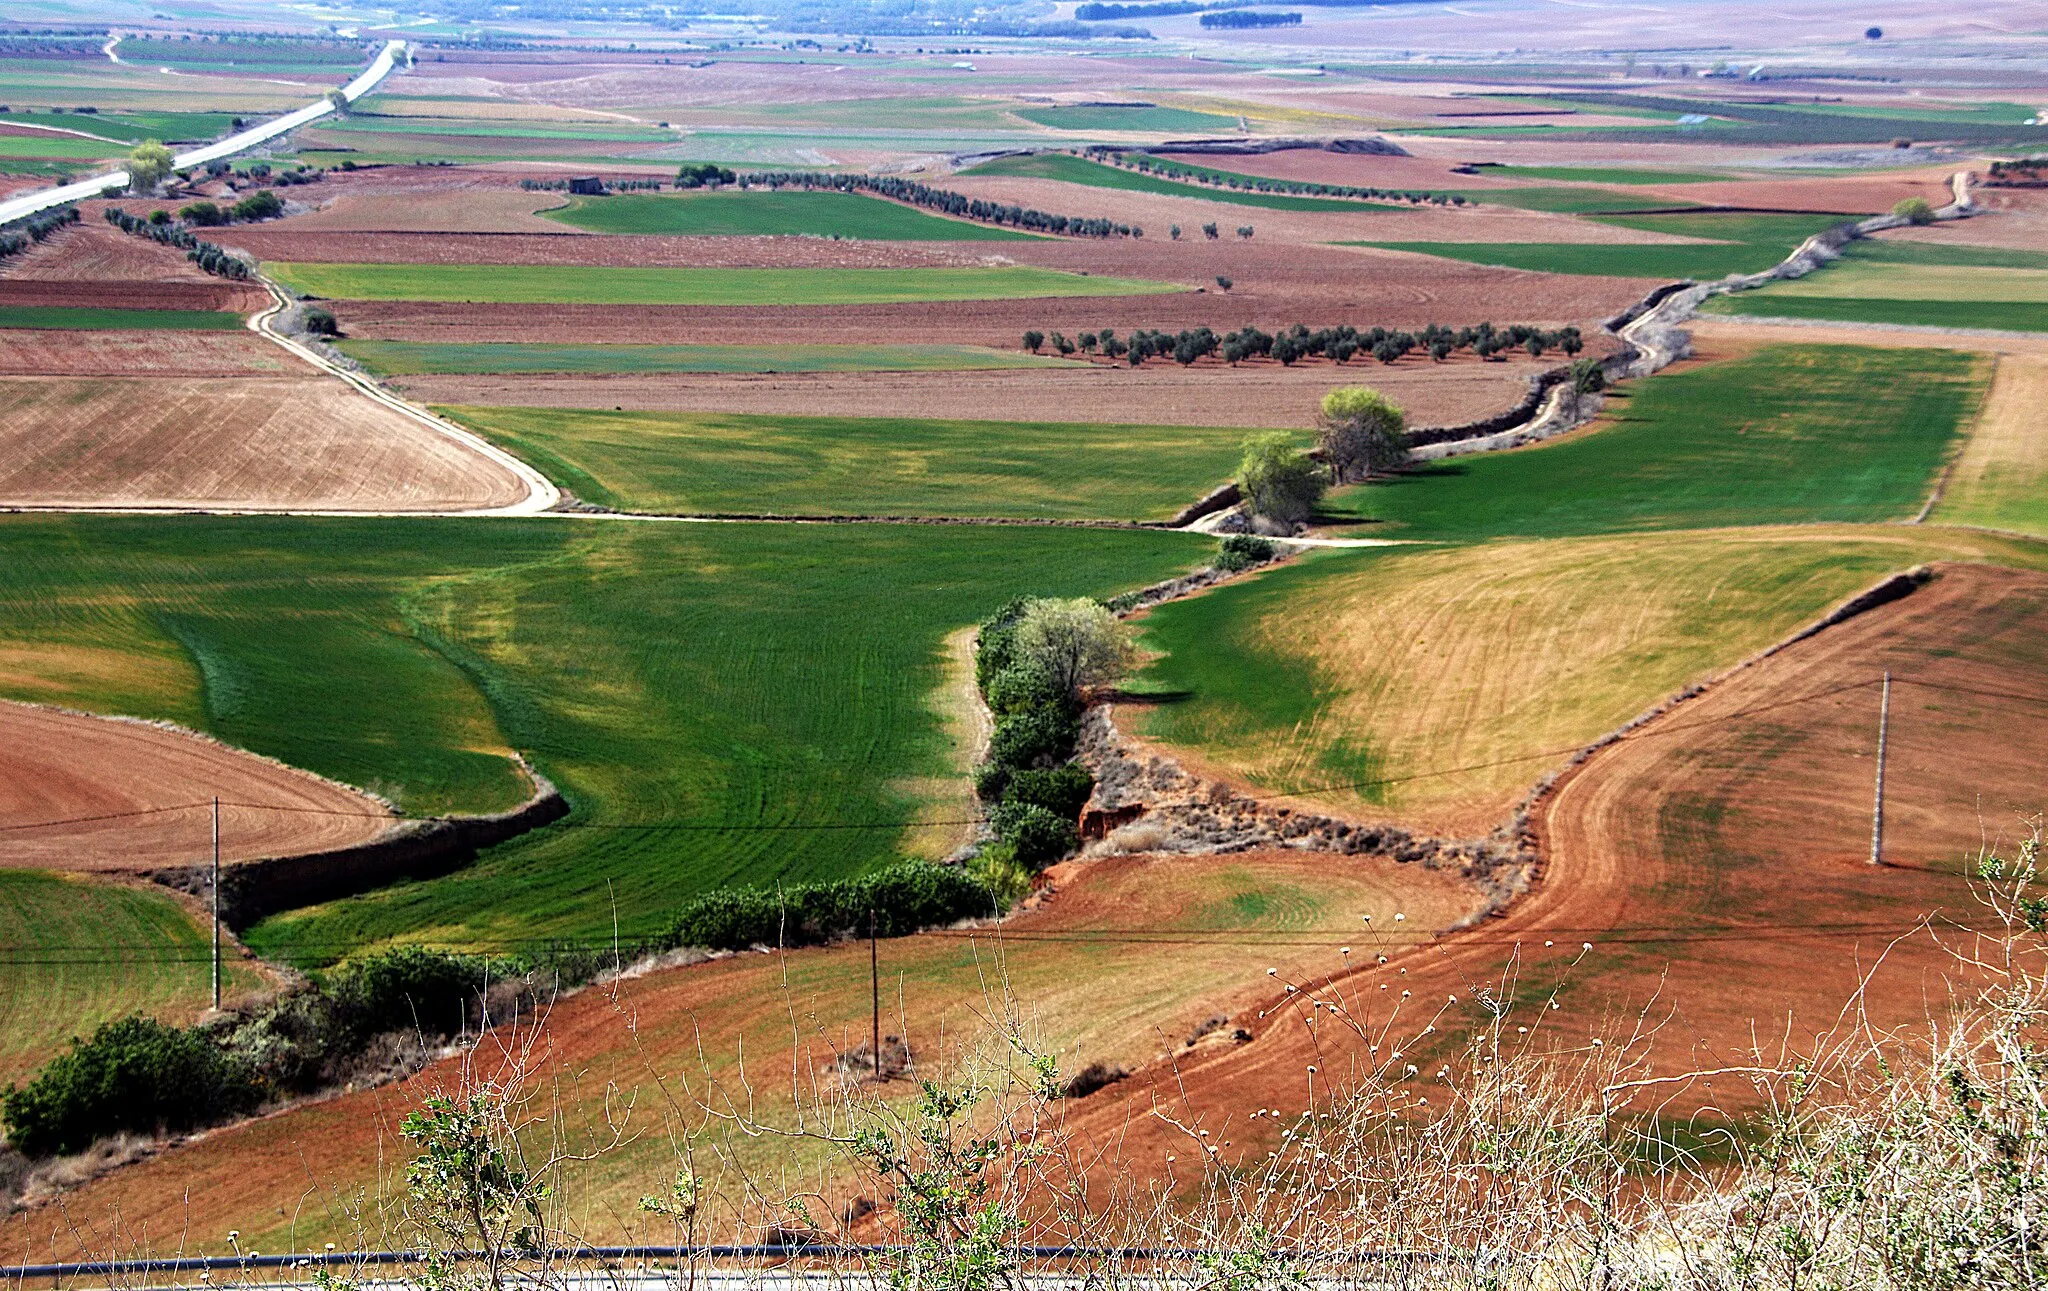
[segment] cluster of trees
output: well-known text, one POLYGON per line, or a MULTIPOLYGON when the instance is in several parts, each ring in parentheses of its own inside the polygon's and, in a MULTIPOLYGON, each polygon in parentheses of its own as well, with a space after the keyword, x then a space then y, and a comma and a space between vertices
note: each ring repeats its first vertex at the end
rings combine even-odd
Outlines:
POLYGON ((118 208, 110 207, 106 211, 106 219, 124 232, 143 237, 187 251, 188 258, 208 273, 235 281, 246 281, 252 276, 248 264, 229 254, 217 245, 197 239, 189 230, 168 220, 157 222, 132 216, 118 208))
POLYGON ((1396 190, 1362 186, 1337 185, 1249 176, 1166 161, 1143 154, 1130 154, 1113 147, 1097 146, 1085 150, 1091 159, 1140 172, 1177 180, 1250 192, 1366 199, 1457 206, 1467 205, 1467 199, 1458 194, 1417 190, 1396 190))
POLYGON ((1140 227, 1102 219, 1053 214, 1021 206, 988 201, 893 176, 794 171, 773 171, 748 174, 740 178, 740 187, 823 189, 846 192, 863 192, 961 218, 1051 234, 1102 238, 1144 235, 1140 227))
POLYGON ((1129 665, 1133 650, 1127 628, 1101 603, 1096 600, 1019 598, 1010 602, 979 627, 975 679, 995 721, 987 759, 975 772, 976 793, 988 804, 997 839, 980 858, 985 873, 1033 871, 1066 855, 1078 844, 1077 820, 1094 787, 1091 774, 1072 759, 1086 693, 1117 682, 1129 665))
POLYGON ((1994 184, 2025 185, 2039 184, 2048 178, 2043 172, 2048 169, 2048 157, 2035 156, 2008 160, 1993 160, 1989 168, 1989 182, 1994 184))
POLYGON ((1317 420, 1317 452, 1305 452, 1286 431, 1267 432, 1247 438, 1237 480, 1253 515, 1290 525, 1310 519, 1326 488, 1394 471, 1408 462, 1409 448, 1404 411, 1379 392, 1363 385, 1333 389, 1322 399, 1317 420))
MULTIPOLYGON (((246 177, 261 180, 268 180, 281 187, 285 187, 324 182, 325 173, 321 168, 301 165, 289 170, 273 173, 273 168, 267 163, 258 162, 249 166, 241 173, 246 177)), ((225 163, 215 162, 208 165, 209 174, 225 175, 228 169, 225 163), (223 167, 218 173, 212 169, 215 165, 223 167)))
POLYGON ((713 188, 738 183, 738 173, 730 168, 707 162, 684 164, 679 170, 675 181, 677 189, 694 189, 708 186, 713 188))
POLYGON ((1212 354, 1233 365, 1252 358, 1273 358, 1286 366, 1317 355, 1342 364, 1363 353, 1389 365, 1420 349, 1439 362, 1466 348, 1483 359, 1494 360, 1519 347, 1535 358, 1555 349, 1573 357, 1583 349, 1583 337, 1574 325, 1551 331, 1523 324, 1500 328, 1486 322, 1456 330, 1433 322, 1417 333, 1380 327, 1360 329, 1348 324, 1312 330, 1301 324, 1271 335, 1251 325, 1219 336, 1207 327, 1168 332, 1140 329, 1121 341, 1113 328, 1081 333, 1071 340, 1058 331, 1027 330, 1021 338, 1025 349, 1036 354, 1049 344, 1062 355, 1100 353, 1109 358, 1124 358, 1134 367, 1153 357, 1169 357, 1185 366, 1212 354))
POLYGON ((11 229, 0 231, 0 260, 18 254, 43 241, 59 229, 78 222, 81 217, 76 207, 67 205, 31 216, 11 229))
MULTIPOLYGON (((643 191, 661 191, 662 181, 657 179, 637 178, 601 180, 606 192, 643 191)), ((570 191, 571 181, 567 179, 556 180, 523 178, 520 182, 521 189, 527 191, 544 191, 565 192, 570 191)), ((677 188, 685 188, 698 186, 678 181, 677 188)), ((686 172, 692 168, 684 167, 686 172)))
POLYGON ((669 945, 738 950, 755 945, 786 946, 813 945, 873 931, 876 936, 897 937, 964 919, 1000 915, 1006 906, 996 894, 962 869, 918 861, 904 861, 855 879, 774 889, 726 888, 706 894, 684 905, 659 939, 669 945))
POLYGON ((1298 12, 1270 13, 1239 9, 1205 13, 1199 19, 1200 26, 1207 28, 1224 28, 1228 29, 1259 28, 1301 25, 1302 15, 1298 12))

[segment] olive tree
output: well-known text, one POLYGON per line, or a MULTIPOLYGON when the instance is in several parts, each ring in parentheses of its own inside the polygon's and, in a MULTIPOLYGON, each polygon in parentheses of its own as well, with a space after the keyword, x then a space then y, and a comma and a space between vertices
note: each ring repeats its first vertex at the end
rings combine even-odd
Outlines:
POLYGON ((151 193, 171 174, 173 167, 173 155, 161 141, 150 140, 137 145, 131 152, 126 165, 130 188, 136 193, 151 193))
POLYGON ((1336 482, 1345 483, 1399 466, 1407 460, 1408 450, 1404 411, 1376 390, 1365 386, 1345 386, 1329 391, 1322 400, 1317 424, 1319 441, 1336 482))
POLYGON ((1114 684, 1130 666, 1133 650, 1128 629, 1101 603, 1087 598, 1035 599, 1027 603, 1016 625, 1013 648, 1018 661, 1039 670, 1062 693, 1076 697, 1083 689, 1114 684))
POLYGON ((1244 455, 1237 480, 1254 514, 1285 523, 1308 520, 1327 485, 1324 471, 1282 431, 1259 434, 1244 441, 1244 455))

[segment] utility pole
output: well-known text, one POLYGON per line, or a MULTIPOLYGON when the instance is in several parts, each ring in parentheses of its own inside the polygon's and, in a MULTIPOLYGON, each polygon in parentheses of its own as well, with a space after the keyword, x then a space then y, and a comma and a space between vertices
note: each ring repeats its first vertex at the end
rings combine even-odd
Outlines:
POLYGON ((212 932, 212 1005, 216 1012, 220 1010, 222 1001, 221 963, 220 829, 219 800, 217 796, 212 799, 212 859, 211 882, 212 932))
POLYGON ((1870 865, 1877 866, 1884 864, 1883 851, 1886 758, 1887 753, 1889 702, 1891 675, 1888 669, 1883 675, 1880 721, 1877 746, 1870 865))
POLYGON ((878 1082, 884 1078, 882 1052, 880 1047, 878 955, 876 913, 871 905, 870 914, 871 989, 871 1043, 875 1075, 878 1082))

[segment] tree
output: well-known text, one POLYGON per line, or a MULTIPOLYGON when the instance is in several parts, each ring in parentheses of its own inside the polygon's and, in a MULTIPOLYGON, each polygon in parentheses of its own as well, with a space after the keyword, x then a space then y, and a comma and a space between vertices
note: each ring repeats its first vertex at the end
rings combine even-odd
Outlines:
POLYGON ((1114 684, 1131 664, 1133 652, 1128 629, 1101 603, 1088 598, 1038 599, 1028 602, 1016 625, 1013 649, 1019 662, 1038 669, 1065 695, 1076 696, 1085 688, 1114 684))
POLYGON ((1250 225, 1240 226, 1237 230, 1237 235, 1243 239, 1251 239, 1254 235, 1254 227, 1250 225))
POLYGON ((1233 279, 1227 276, 1219 275, 1215 279, 1217 286, 1224 292, 1229 292, 1234 284, 1233 279))
POLYGON ((1372 387, 1349 386, 1331 390, 1322 401, 1318 422, 1318 439, 1337 483, 1347 483, 1402 464, 1408 456, 1404 411, 1372 387))
POLYGON ((347 115, 351 105, 347 95, 339 88, 327 90, 325 100, 331 107, 334 114, 338 117, 347 115))
POLYGON ((1313 513, 1327 483, 1323 470, 1303 452, 1286 432, 1275 431, 1249 437, 1244 443, 1244 455, 1237 480, 1254 514, 1285 523, 1304 521, 1313 513))
POLYGON ((151 193, 172 173, 173 157, 169 149, 159 141, 149 140, 135 147, 130 154, 126 167, 131 190, 140 193, 151 193))
POLYGON ((1044 334, 1036 330, 1028 330, 1023 333, 1022 340, 1023 346, 1028 352, 1036 353, 1041 349, 1045 340, 1044 334))

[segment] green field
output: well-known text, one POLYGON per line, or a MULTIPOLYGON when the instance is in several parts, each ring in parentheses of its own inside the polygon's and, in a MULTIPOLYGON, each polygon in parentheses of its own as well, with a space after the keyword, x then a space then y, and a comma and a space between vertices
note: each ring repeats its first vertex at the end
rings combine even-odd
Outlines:
POLYGON ((1770 284, 1759 292, 1774 297, 1828 297, 1841 299, 2048 304, 2048 269, 2031 269, 2006 266, 1888 263, 1846 258, 1806 277, 1770 284))
POLYGON ((1458 193, 1469 201, 1544 212, 1578 214, 1607 214, 1660 210, 1691 204, 1660 196, 1641 196, 1590 187, 1552 185, 1502 189, 1464 189, 1458 193))
POLYGON ((241 315, 225 311, 119 309, 0 305, 0 329, 65 330, 237 330, 245 324, 241 315))
POLYGON ((1014 114, 1037 125, 1070 132, 1130 132, 1165 133, 1189 131, 1204 132, 1237 129, 1239 121, 1234 117, 1155 105, 1136 106, 1074 105, 1017 108, 1014 114))
POLYGON ((1339 493, 1327 503, 1331 513, 1376 520, 1375 535, 1453 541, 1791 523, 1884 521, 1909 517, 1921 506, 1941 463, 1979 404, 1987 372, 1982 358, 1957 351, 1787 345, 1635 384, 1614 400, 1600 429, 1551 444, 1514 452, 1460 457, 1339 493))
POLYGON ((1034 240, 1032 235, 1001 227, 932 215, 905 205, 854 192, 786 190, 649 195, 637 194, 576 198, 566 207, 544 212, 546 217, 593 232, 612 234, 663 234, 709 236, 800 235, 877 240, 947 241, 952 240, 1034 240))
POLYGON ((37 111, 17 111, 0 116, 0 123, 43 125, 95 135, 120 143, 133 144, 152 139, 167 143, 195 143, 209 141, 232 130, 234 116, 227 113, 201 112, 109 112, 83 114, 37 111))
POLYGON ((958 818, 952 755, 932 701, 942 677, 940 639, 1019 593, 1105 594, 1155 581, 1206 558, 1214 543, 1182 534, 1043 528, 647 524, 566 517, 515 521, 16 517, 0 520, 0 640, 11 662, 0 690, 77 707, 178 719, 242 745, 357 784, 400 781, 461 754, 502 766, 490 749, 502 737, 560 786, 587 827, 554 827, 494 849, 466 871, 266 921, 248 935, 263 952, 305 964, 391 937, 482 946, 567 936, 610 940, 615 907, 625 936, 651 929, 690 894, 721 883, 812 879, 848 874, 920 847, 919 813, 958 818), (133 679, 153 669, 188 682, 149 688, 133 679), (60 651, 67 643, 103 666, 85 668, 60 651))
MULTIPOLYGON (((0 1088, 40 1067, 73 1037, 88 1034, 100 1024, 138 1011, 178 1022, 187 1021, 210 1003, 209 945, 206 934, 169 894, 39 871, 0 870, 0 1088)), ((255 984, 255 975, 235 957, 228 958, 225 988, 233 993, 255 984)))
POLYGON ((1365 211, 1395 209, 1388 205, 1352 199, 1321 198, 1249 192, 1175 181, 1098 163, 1064 153, 1039 153, 999 158, 962 172, 967 175, 995 175, 1050 179, 1084 186, 1150 193, 1237 205, 1296 211, 1365 211))
POLYGON ((1783 296, 1765 290, 1713 297, 1702 311, 1710 314, 1844 322, 2034 332, 2048 332, 2048 303, 1903 300, 1879 298, 1840 298, 1817 296, 1783 296))
POLYGON ((1639 168, 1506 165, 1497 167, 1486 167, 1484 173, 1507 178, 1533 178, 1590 184, 1608 184, 1653 186, 1727 181, 1742 177, 1734 174, 1705 171, 1670 171, 1639 168))
POLYGON ((1709 213, 1692 214, 1600 216, 1598 222, 1679 236, 1717 239, 1721 244, 1608 245, 1559 243, 1468 243, 1376 242, 1362 244, 1511 268, 1563 274, 1709 280, 1733 274, 1761 272, 1782 260, 1804 239, 1845 221, 1840 215, 1766 215, 1709 213))
POLYGON ((0 159, 91 162, 126 156, 128 149, 126 145, 68 135, 0 135, 0 159))
POLYGON ((619 372, 739 373, 893 371, 952 371, 1076 366, 1075 361, 1046 355, 965 345, 593 345, 585 346, 512 343, 456 343, 344 340, 337 347, 379 375, 619 372))
POLYGON ((1163 293, 1183 290, 1169 283, 1078 274, 1023 266, 892 269, 685 268, 588 267, 561 265, 436 265, 270 262, 263 267, 277 281, 304 294, 337 299, 426 300, 486 303, 569 303, 661 305, 829 305, 927 301, 1114 296, 1163 293))
POLYGON ((1999 247, 1897 241, 1879 238, 1860 238, 1848 244, 1843 250, 1842 263, 1857 263, 1994 267, 2048 270, 2048 250, 2033 250, 1999 247))
POLYGON ((1228 479, 1241 456, 1242 429, 1046 423, 809 417, 459 406, 439 410, 506 447, 585 500, 628 510, 702 514, 1003 516, 1038 518, 1163 520, 1228 479))

